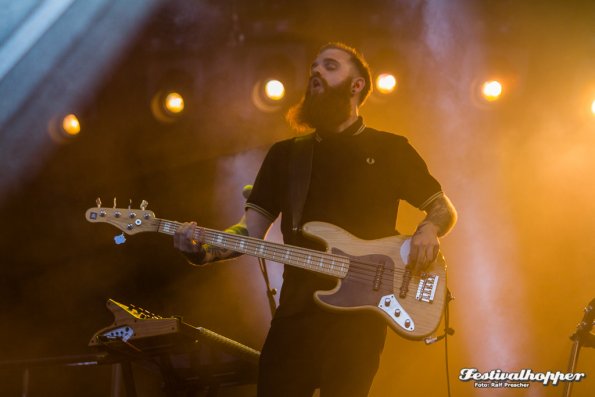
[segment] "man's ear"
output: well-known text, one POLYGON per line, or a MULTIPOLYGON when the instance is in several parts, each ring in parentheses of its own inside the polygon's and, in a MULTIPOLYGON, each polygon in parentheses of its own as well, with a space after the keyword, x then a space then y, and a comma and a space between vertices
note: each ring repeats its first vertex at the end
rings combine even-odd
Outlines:
POLYGON ((366 83, 365 84, 365 79, 362 77, 356 77, 352 80, 351 87, 351 91, 353 94, 361 92, 364 88, 366 83))

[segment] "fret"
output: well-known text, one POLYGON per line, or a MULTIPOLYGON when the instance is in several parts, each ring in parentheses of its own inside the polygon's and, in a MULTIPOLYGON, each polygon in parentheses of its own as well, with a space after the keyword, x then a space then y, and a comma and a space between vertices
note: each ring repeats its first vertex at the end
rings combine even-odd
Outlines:
POLYGON ((260 244, 258 250, 259 255, 261 255, 261 256, 265 255, 265 252, 266 248, 264 244, 260 244))
POLYGON ((177 228, 178 227, 174 227, 171 222, 163 221, 161 222, 160 223, 160 227, 163 232, 167 234, 173 234, 177 228))
POLYGON ((325 268, 324 265, 324 257, 321 257, 319 262, 318 267, 323 269, 325 268))

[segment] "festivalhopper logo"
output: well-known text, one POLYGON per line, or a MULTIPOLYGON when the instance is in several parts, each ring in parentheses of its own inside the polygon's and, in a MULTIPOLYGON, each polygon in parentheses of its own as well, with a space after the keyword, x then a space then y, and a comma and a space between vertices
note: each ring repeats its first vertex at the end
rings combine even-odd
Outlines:
POLYGON ((559 382, 578 382, 585 378, 586 373, 564 373, 559 371, 553 372, 534 372, 530 369, 524 369, 514 372, 508 372, 498 369, 494 369, 487 372, 481 372, 475 368, 464 368, 460 370, 459 379, 464 382, 475 381, 474 386, 477 388, 528 388, 531 382, 537 382, 541 383, 545 386, 550 385, 558 385, 559 382))

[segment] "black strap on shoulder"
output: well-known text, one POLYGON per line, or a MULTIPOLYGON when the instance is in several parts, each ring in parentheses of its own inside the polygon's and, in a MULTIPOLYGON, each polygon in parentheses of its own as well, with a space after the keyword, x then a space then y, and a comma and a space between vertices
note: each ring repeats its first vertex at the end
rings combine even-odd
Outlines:
POLYGON ((289 175, 288 203, 291 207, 292 231, 295 234, 301 232, 301 223, 303 211, 310 184, 312 166, 314 133, 303 136, 296 137, 292 145, 289 175))

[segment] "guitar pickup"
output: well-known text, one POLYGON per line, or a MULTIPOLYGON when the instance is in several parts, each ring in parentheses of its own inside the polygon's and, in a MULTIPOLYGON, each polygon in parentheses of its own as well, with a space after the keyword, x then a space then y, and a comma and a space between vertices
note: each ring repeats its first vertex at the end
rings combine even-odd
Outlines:
POLYGON ((433 303, 438 284, 439 276, 437 275, 432 275, 424 274, 420 279, 417 290, 416 295, 416 300, 420 300, 429 303, 433 303))

